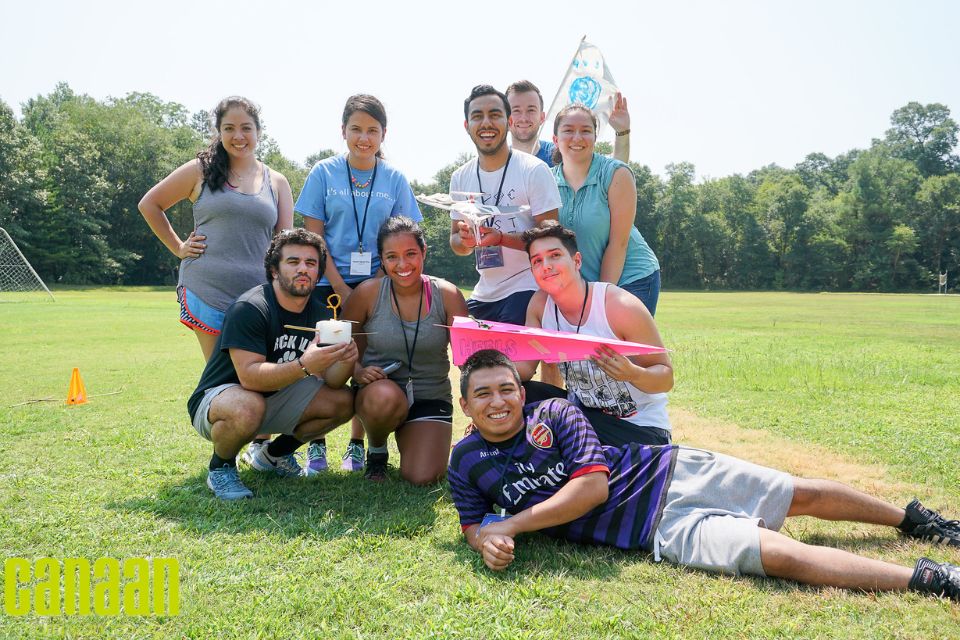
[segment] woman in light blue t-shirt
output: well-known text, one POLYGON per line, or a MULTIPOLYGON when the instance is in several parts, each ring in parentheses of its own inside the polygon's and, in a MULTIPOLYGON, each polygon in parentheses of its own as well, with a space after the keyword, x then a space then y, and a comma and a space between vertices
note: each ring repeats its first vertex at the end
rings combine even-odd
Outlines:
POLYGON ((559 222, 564 226, 575 231, 583 260, 581 270, 587 281, 610 282, 631 293, 641 300, 654 316, 660 289, 660 268, 656 257, 634 224, 637 194, 634 176, 625 163, 595 152, 597 120, 588 107, 575 103, 563 108, 554 120, 555 166, 552 170, 557 181, 562 203, 559 212, 559 222))
MULTIPOLYGON (((387 119, 384 105, 373 95, 360 94, 349 97, 342 113, 342 131, 348 153, 320 160, 311 170, 293 209, 304 216, 306 228, 324 237, 328 250, 328 257, 323 279, 319 282, 315 294, 326 300, 333 292, 339 295, 343 305, 357 284, 382 275, 377 247, 377 234, 384 221, 393 216, 403 215, 419 222, 422 216, 409 183, 403 174, 383 160, 381 148, 387 129, 387 119)), ((340 466, 345 470, 358 471, 364 468, 364 432, 358 421, 354 420, 350 443, 340 466)), ((327 469, 326 448, 324 441, 314 441, 308 449, 308 475, 327 469)))

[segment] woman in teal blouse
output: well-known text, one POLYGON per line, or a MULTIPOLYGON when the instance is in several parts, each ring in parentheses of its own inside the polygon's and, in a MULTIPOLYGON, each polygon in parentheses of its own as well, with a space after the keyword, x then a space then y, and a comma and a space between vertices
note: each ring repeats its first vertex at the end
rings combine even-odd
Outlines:
POLYGON ((554 120, 555 166, 553 170, 562 199, 559 217, 560 224, 575 231, 583 260, 581 272, 588 281, 603 281, 615 284, 639 298, 654 316, 660 289, 660 268, 656 257, 634 224, 637 194, 634 176, 625 163, 595 152, 597 120, 588 107, 574 103, 562 109, 554 120))

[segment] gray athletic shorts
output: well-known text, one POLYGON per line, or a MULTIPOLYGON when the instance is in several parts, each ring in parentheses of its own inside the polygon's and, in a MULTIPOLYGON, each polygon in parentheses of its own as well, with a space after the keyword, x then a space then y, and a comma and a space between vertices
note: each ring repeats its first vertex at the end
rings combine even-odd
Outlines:
POLYGON ((662 517, 655 535, 654 548, 655 560, 662 558, 675 563, 710 571, 739 575, 748 574, 764 576, 760 553, 759 526, 776 532, 783 524, 792 501, 794 488, 793 478, 788 474, 721 454, 681 447, 678 452, 673 478, 668 490, 662 517))
MULTIPOLYGON (((323 386, 323 382, 315 376, 308 376, 266 397, 266 410, 258 434, 291 434, 298 425, 301 417, 309 404, 323 386)), ((207 389, 195 414, 193 425, 199 434, 210 441, 212 425, 209 421, 208 414, 211 403, 218 395, 227 389, 241 385, 229 383, 207 389)))

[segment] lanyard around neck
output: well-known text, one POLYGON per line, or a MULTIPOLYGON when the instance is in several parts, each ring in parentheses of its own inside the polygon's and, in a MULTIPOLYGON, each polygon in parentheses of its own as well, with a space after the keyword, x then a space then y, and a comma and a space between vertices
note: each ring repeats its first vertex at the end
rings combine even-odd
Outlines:
POLYGON ((417 309, 417 318, 412 348, 409 344, 398 301, 393 286, 393 280, 389 281, 390 290, 393 301, 397 309, 397 315, 401 325, 401 330, 404 339, 405 351, 408 357, 408 377, 412 382, 413 376, 413 359, 418 337, 421 318, 421 310, 423 302, 424 288, 428 285, 423 280, 423 276, 421 276, 421 286, 420 297, 417 309))
POLYGON ((354 216, 358 237, 359 251, 363 254, 363 235, 367 220, 367 214, 373 193, 374 184, 378 167, 378 160, 375 159, 375 163, 370 182, 370 190, 365 204, 362 222, 360 221, 353 190, 354 189, 353 176, 349 161, 349 158, 344 158, 347 166, 348 190, 353 206, 354 216))
MULTIPOLYGON (((513 459, 514 453, 519 445, 523 440, 525 436, 526 425, 524 424, 519 432, 516 437, 516 441, 511 448, 501 468, 498 483, 497 483, 500 487, 500 496, 504 496, 504 479, 509 466, 513 459)), ((498 506, 504 506, 498 502, 498 506)), ((524 423, 525 423, 526 418, 524 418, 524 423)))
MULTIPOLYGON (((581 327, 584 315, 590 287, 589 282, 585 282, 586 287, 582 305, 580 314, 576 328, 576 333, 578 334, 581 327)), ((558 306, 554 301, 555 319, 557 330, 560 330, 558 306)))
MULTIPOLYGON (((504 166, 497 193, 496 192, 494 206, 499 206, 502 195, 502 191, 505 179, 512 155, 512 149, 508 152, 508 156, 504 166)), ((477 160, 476 171, 478 186, 478 190, 483 194, 483 189, 480 175, 479 158, 477 160)), ((487 201, 482 194, 481 199, 482 204, 487 204, 487 201)))

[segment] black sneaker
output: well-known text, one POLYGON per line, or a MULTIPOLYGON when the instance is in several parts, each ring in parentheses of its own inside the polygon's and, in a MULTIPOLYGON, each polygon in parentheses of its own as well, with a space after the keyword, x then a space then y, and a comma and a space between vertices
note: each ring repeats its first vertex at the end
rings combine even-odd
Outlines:
POLYGON ((385 480, 387 476, 387 472, 389 453, 372 453, 368 449, 364 477, 371 481, 381 482, 385 480))
POLYGON ((905 508, 906 518, 899 528, 904 535, 941 544, 946 544, 952 546, 960 546, 960 520, 947 520, 938 513, 923 506, 918 500, 914 499, 905 508))
POLYGON ((944 596, 960 602, 960 567, 946 563, 938 563, 926 558, 922 558, 918 561, 909 584, 909 589, 938 596, 944 596))

